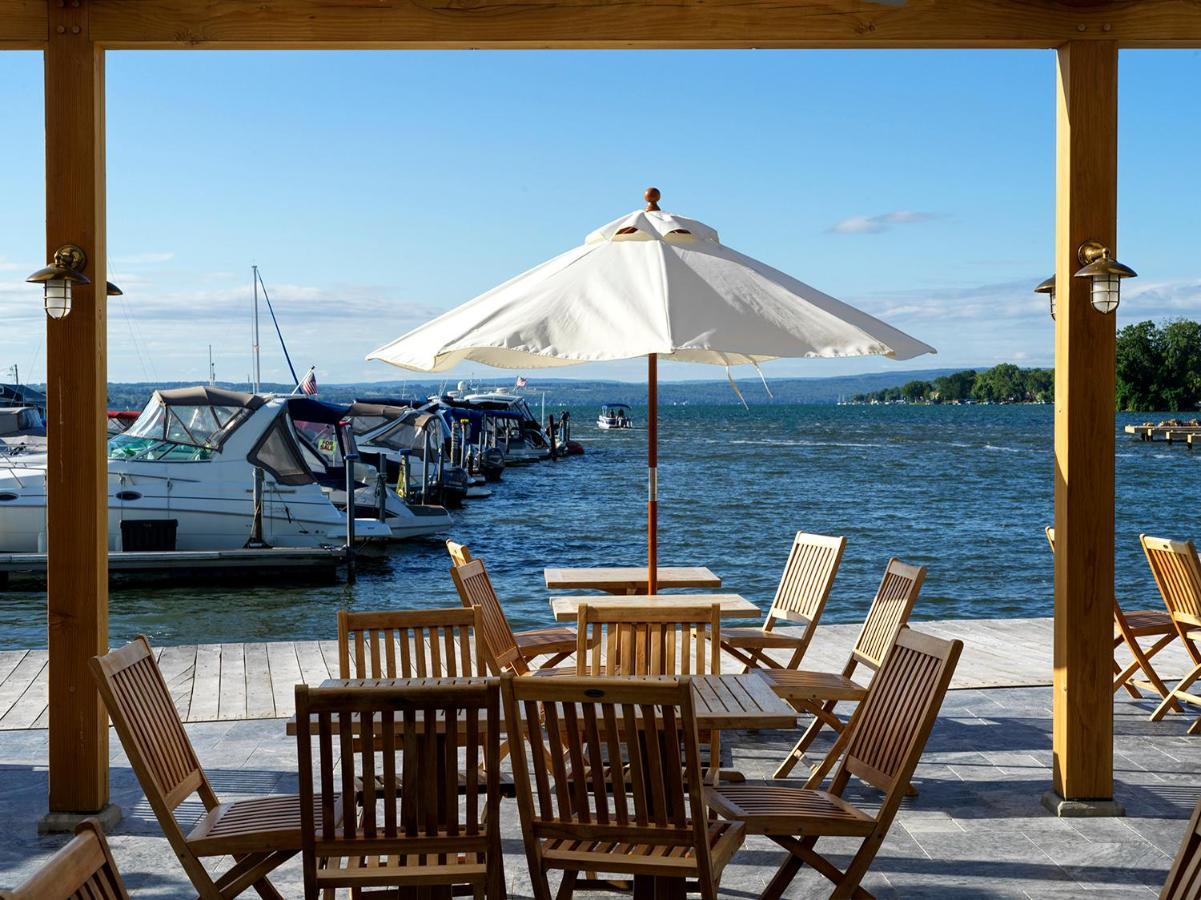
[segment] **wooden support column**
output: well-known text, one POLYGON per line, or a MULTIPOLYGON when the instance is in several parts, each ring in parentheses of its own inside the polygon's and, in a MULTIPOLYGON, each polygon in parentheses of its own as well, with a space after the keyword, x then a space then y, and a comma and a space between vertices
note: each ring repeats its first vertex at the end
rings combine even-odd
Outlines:
POLYGON ((1121 814, 1121 806, 1113 802, 1112 615, 1114 592, 1115 315, 1098 312, 1091 305, 1089 279, 1072 277, 1081 266, 1076 251, 1084 240, 1098 239, 1116 253, 1117 121, 1117 44, 1109 41, 1072 41, 1058 49, 1056 258, 1057 318, 1055 325, 1055 508, 1056 550, 1054 564, 1053 790, 1043 801, 1059 815, 1121 814))
POLYGON ((47 510, 49 692, 49 813, 39 826, 43 830, 65 830, 77 815, 102 813, 113 822, 118 814, 109 804, 107 717, 88 666, 89 659, 108 650, 106 399, 106 295, 104 85, 104 53, 92 41, 89 26, 90 0, 48 4, 48 39, 45 56, 46 198, 47 258, 63 243, 77 244, 87 255, 86 275, 92 284, 74 287, 71 313, 60 319, 47 319, 47 401, 48 423, 47 510))

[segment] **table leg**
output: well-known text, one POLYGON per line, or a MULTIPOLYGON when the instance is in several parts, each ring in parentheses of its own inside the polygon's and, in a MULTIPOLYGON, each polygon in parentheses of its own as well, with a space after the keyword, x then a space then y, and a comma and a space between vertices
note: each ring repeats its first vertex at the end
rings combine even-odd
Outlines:
POLYGON ((635 876, 633 896, 634 900, 686 900, 686 879, 681 878, 658 876, 635 876))

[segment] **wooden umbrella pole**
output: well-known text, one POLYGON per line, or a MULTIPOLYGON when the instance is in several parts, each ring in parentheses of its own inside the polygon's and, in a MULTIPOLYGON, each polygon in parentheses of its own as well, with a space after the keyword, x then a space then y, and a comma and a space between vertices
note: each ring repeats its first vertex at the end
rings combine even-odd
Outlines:
POLYGON ((657 410, 657 354, 648 354, 648 497, 648 594, 654 595, 657 591, 657 410))

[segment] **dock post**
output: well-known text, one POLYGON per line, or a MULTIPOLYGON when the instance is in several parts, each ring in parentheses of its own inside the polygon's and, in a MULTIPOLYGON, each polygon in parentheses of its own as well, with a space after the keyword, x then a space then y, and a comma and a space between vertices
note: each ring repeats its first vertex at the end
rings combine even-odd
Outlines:
POLYGON ((356 511, 355 488, 355 465, 359 458, 357 453, 351 452, 344 455, 346 478, 346 550, 347 583, 352 584, 356 582, 355 561, 355 521, 356 511))

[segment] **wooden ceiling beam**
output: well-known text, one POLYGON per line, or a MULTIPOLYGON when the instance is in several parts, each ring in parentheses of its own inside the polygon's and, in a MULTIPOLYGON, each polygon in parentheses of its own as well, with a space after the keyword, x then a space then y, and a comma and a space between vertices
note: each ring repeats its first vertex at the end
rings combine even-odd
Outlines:
POLYGON ((47 6, 46 0, 0 0, 0 50, 41 50, 46 46, 48 33, 47 6))
MULTIPOLYGON (((1053 48, 1072 40, 1104 39, 1123 47, 1201 47, 1201 5, 1193 0, 520 0, 188 0, 91 0, 92 38, 107 48, 449 48, 1053 48)), ((12 24, 0 13, 0 42, 11 29, 17 42, 31 40, 39 26, 30 10, 39 0, 0 0, 0 8, 22 13, 12 24)))

